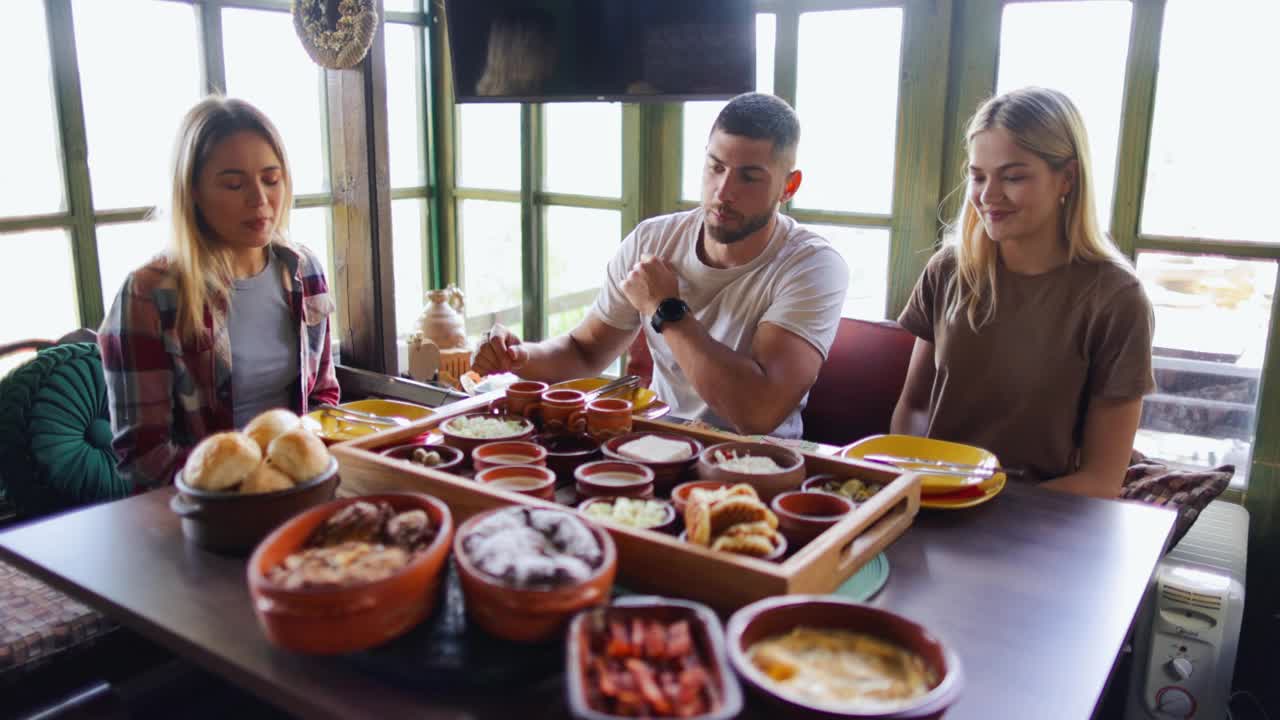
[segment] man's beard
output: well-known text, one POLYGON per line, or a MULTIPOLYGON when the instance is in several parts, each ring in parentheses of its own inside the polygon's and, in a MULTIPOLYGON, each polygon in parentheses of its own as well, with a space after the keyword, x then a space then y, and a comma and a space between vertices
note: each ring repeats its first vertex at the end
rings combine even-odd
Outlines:
POLYGON ((739 229, 731 231, 723 227, 717 227, 708 222, 704 221, 704 226, 707 234, 718 243, 727 245, 739 242, 767 225, 774 213, 772 210, 757 216, 745 218, 742 225, 739 229))

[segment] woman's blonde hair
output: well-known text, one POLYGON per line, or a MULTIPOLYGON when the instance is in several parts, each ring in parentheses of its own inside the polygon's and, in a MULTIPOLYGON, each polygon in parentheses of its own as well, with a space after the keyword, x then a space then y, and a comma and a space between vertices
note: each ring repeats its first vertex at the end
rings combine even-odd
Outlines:
MULTIPOLYGON (((1129 263, 1099 227, 1093 192, 1092 164, 1086 132, 1079 110, 1065 94, 1051 89, 1028 87, 991 98, 980 107, 969 123, 965 139, 970 147, 979 133, 995 128, 1005 128, 1017 145, 1041 158, 1056 172, 1075 162, 1075 181, 1064 197, 1062 215, 1069 262, 1112 262, 1127 267, 1129 263)), ((996 279, 999 259, 996 246, 987 233, 967 191, 948 242, 954 246, 956 269, 947 289, 946 320, 951 323, 963 314, 975 332, 994 318, 998 302, 996 279)))
POLYGON ((178 279, 177 329, 181 338, 192 339, 202 330, 206 306, 225 307, 228 302, 233 277, 229 251, 218 243, 196 204, 195 195, 197 181, 215 147, 234 134, 245 131, 256 133, 270 145, 280 161, 283 195, 276 219, 276 237, 287 230, 292 197, 291 175, 284 145, 276 128, 262 112, 246 101, 211 95, 195 105, 183 119, 174 149, 171 206, 171 255, 178 279))

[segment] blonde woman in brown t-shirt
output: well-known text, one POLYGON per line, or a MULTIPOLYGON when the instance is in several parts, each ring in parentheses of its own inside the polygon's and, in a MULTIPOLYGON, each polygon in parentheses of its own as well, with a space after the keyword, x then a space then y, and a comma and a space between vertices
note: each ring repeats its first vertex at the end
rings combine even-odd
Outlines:
POLYGON ((1047 487, 1110 499, 1118 495, 1140 418, 1143 395, 1152 390, 1151 341, 1154 323, 1150 303, 1127 261, 1101 231, 1095 211, 1088 143, 1079 113, 1068 97, 1054 90, 1027 87, 988 100, 971 120, 967 134, 969 161, 968 191, 953 234, 929 262, 898 322, 917 336, 905 385, 892 418, 892 431, 973 444, 995 452, 1005 466, 1023 468, 1047 487))

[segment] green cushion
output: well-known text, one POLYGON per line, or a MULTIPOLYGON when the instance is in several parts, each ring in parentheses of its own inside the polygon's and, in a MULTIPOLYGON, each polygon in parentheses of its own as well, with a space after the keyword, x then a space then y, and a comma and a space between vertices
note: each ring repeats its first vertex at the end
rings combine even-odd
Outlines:
POLYGON ((5 487, 5 496, 14 503, 19 515, 28 517, 74 506, 127 496, 132 490, 131 485, 116 472, 116 459, 110 446, 111 436, 106 392, 98 346, 92 343, 74 343, 47 349, 0 381, 0 481, 5 487))

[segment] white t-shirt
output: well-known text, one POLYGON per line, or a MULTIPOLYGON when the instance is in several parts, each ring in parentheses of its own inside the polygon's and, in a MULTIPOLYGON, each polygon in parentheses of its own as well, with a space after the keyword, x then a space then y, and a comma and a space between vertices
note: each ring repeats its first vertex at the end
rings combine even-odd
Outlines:
MULTIPOLYGON (((679 276, 679 295, 713 338, 738 352, 750 354, 757 327, 762 322, 774 323, 806 340, 820 352, 824 360, 835 337, 848 281, 848 269, 842 257, 827 241, 797 223, 794 219, 780 214, 766 250, 748 264, 730 269, 711 268, 698 257, 698 241, 704 214, 701 208, 645 220, 625 239, 608 266, 608 277, 591 310, 606 324, 624 330, 643 329, 654 361, 652 389, 681 417, 700 420, 721 427, 729 427, 700 398, 676 362, 667 343, 631 305, 620 288, 628 273, 643 254, 652 254, 672 262, 679 276)), ((800 437, 802 430, 800 414, 807 400, 807 392, 793 412, 770 434, 782 437, 800 437)))

